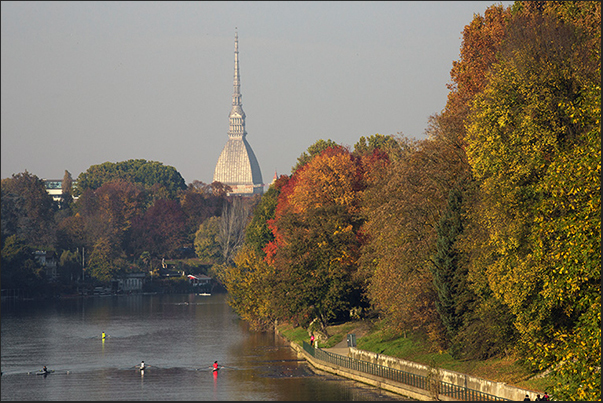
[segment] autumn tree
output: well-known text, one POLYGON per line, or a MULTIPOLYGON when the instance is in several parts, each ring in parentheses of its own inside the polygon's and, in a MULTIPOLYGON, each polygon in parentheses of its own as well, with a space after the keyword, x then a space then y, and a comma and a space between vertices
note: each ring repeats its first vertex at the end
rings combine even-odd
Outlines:
POLYGON ((439 323, 434 303, 435 292, 429 267, 429 263, 435 242, 435 226, 444 200, 437 183, 429 177, 430 167, 437 159, 435 153, 437 149, 433 142, 407 140, 405 155, 399 160, 391 163, 387 168, 387 174, 380 177, 363 193, 363 215, 366 220, 362 230, 366 241, 362 249, 361 268, 368 280, 367 292, 372 304, 380 311, 390 329, 401 333, 408 330, 422 330, 436 341, 440 339, 439 323))
POLYGON ((308 162, 317 155, 328 148, 340 146, 337 143, 329 139, 327 140, 320 139, 313 144, 305 151, 298 158, 296 164, 292 169, 292 174, 308 162))
MULTIPOLYGON (((57 251, 68 250, 85 247, 87 245, 86 224, 86 218, 80 213, 76 213, 61 217, 62 216, 57 217, 55 232, 54 246, 57 251)), ((94 193, 91 190, 90 193, 94 193)))
MULTIPOLYGON (((460 60, 453 63, 448 101, 444 111, 431 117, 426 132, 428 139, 423 141, 413 141, 402 136, 397 140, 401 147, 386 172, 374 181, 364 194, 364 210, 367 221, 363 231, 367 239, 361 258, 361 269, 369 281, 368 290, 371 301, 382 313, 391 328, 400 332, 417 329, 427 333, 434 342, 444 347, 450 343, 436 309, 436 302, 443 305, 444 294, 438 295, 438 280, 434 283, 435 254, 452 256, 459 253, 455 240, 437 245, 437 230, 442 214, 455 208, 447 205, 450 193, 455 185, 470 176, 470 169, 465 152, 465 135, 464 122, 469 110, 468 102, 485 87, 489 67, 495 59, 498 47, 503 38, 508 11, 501 6, 493 6, 487 9, 484 16, 475 15, 473 21, 464 29, 460 60)), ((447 304, 455 305, 457 301, 448 301, 447 304)), ((447 287, 441 281, 439 287, 447 287)))
POLYGON ((262 196, 258 204, 254 209, 249 223, 245 232, 245 245, 253 249, 258 257, 265 257, 264 249, 268 243, 274 240, 274 236, 268 225, 268 221, 274 218, 281 187, 287 182, 289 177, 282 175, 269 188, 262 196))
POLYGON ((13 174, 11 178, 2 179, 1 183, 2 233, 2 240, 11 235, 16 235, 30 245, 36 247, 47 247, 52 245, 53 219, 56 207, 51 196, 47 192, 43 181, 35 175, 25 172, 17 174, 13 174))
POLYGON ((88 188, 80 197, 74 205, 76 216, 70 218, 61 226, 62 234, 69 240, 83 243, 83 247, 95 254, 91 262, 93 268, 92 273, 106 279, 112 273, 125 268, 125 260, 129 254, 128 243, 133 224, 143 212, 144 198, 143 191, 132 183, 124 180, 119 180, 107 183, 94 191, 88 188))
POLYGON ((179 193, 179 198, 182 210, 186 215, 187 226, 191 241, 194 241, 194 234, 198 229, 200 224, 210 217, 221 215, 222 210, 227 194, 219 182, 215 182, 208 184, 195 180, 188 185, 187 189, 179 193))
POLYGON ((151 251, 154 257, 168 258, 175 256, 177 250, 187 244, 187 233, 186 218, 185 214, 182 210, 179 202, 175 200, 159 199, 148 209, 143 214, 133 218, 131 234, 129 238, 130 247, 134 255, 139 255, 146 250, 151 251))
POLYGON ((244 245, 237 253, 233 260, 232 264, 227 266, 220 274, 220 280, 228 291, 228 298, 229 304, 243 320, 247 321, 254 330, 266 330, 274 324, 275 316, 275 297, 273 293, 276 280, 274 268, 258 255, 255 249, 244 245))
POLYGON ((317 317, 323 327, 337 317, 348 317, 349 309, 363 304, 360 280, 356 275, 356 261, 358 257, 360 242, 357 235, 361 224, 359 213, 360 196, 363 186, 362 162, 343 147, 331 147, 326 149, 297 170, 281 189, 274 219, 267 222, 275 238, 265 248, 268 263, 274 265, 278 282, 275 286, 279 306, 278 315, 282 318, 290 318, 306 327, 317 317))
POLYGON ((454 356, 478 359, 488 358, 505 350, 514 340, 508 314, 493 297, 491 292, 476 292, 467 273, 471 255, 460 246, 463 239, 471 239, 475 234, 470 232, 476 227, 472 225, 459 225, 454 229, 445 227, 455 221, 454 217, 468 208, 476 194, 473 190, 472 172, 466 153, 466 122, 472 100, 483 91, 489 81, 489 73, 506 35, 506 28, 511 15, 510 9, 498 4, 487 8, 483 16, 476 14, 462 32, 462 41, 459 60, 454 62, 450 73, 452 82, 447 86, 450 90, 445 109, 440 113, 430 117, 426 133, 438 150, 436 155, 430 159, 428 166, 433 166, 428 175, 430 181, 437 183, 438 192, 446 201, 440 207, 440 217, 433 224, 438 233, 430 264, 434 285, 437 291, 436 305, 439 309, 439 316, 447 330, 442 342, 454 356))
POLYGON ((3 239, 1 254, 1 281, 3 289, 11 289, 28 290, 32 294, 44 281, 41 267, 37 263, 33 256, 35 249, 28 245, 25 240, 14 234, 3 239))
MULTIPOLYGON (((229 305, 245 320, 250 323, 251 327, 258 330, 266 330, 272 326, 276 317, 276 305, 275 287, 276 281, 274 266, 267 263, 263 249, 274 237, 268 225, 268 220, 273 219, 281 187, 287 182, 288 178, 283 175, 272 184, 253 209, 253 214, 245 230, 245 238, 244 243, 235 253, 231 264, 223 266, 222 270, 218 271, 219 279, 228 291, 229 299, 229 305)), ((218 246, 217 240, 212 241, 210 232, 201 228, 198 235, 206 234, 197 238, 201 253, 210 252, 218 246), (201 247, 201 242, 205 242, 205 248, 201 247)), ((213 238, 217 238, 217 224, 212 225, 214 229, 213 238)))
POLYGON ((475 246, 483 253, 474 262, 488 262, 487 266, 472 264, 473 277, 485 280, 496 297, 512 310, 524 351, 536 369, 551 369, 559 381, 554 391, 560 399, 600 399, 600 51, 592 52, 593 36, 600 42, 600 4, 592 2, 583 6, 599 16, 599 31, 575 24, 584 9, 570 5, 565 8, 549 8, 546 1, 538 7, 521 2, 508 30, 507 36, 484 92, 476 97, 468 123, 467 153, 480 189, 480 202, 472 212, 472 217, 488 230, 481 244, 475 246))
POLYGON ((404 144, 400 140, 402 136, 382 135, 378 133, 368 137, 361 136, 358 141, 354 146, 354 154, 358 156, 367 156, 372 154, 375 150, 379 150, 387 155, 387 159, 390 161, 398 160, 404 153, 404 144))

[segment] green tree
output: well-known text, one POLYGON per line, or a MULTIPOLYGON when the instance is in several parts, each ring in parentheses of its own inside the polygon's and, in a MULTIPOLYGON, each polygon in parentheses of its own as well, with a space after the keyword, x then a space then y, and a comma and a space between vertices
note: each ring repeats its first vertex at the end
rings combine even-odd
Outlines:
POLYGON ((268 221, 274 218, 280 189, 286 182, 288 178, 282 175, 274 184, 270 186, 267 192, 263 194, 258 204, 254 210, 250 221, 245 231, 245 245, 253 249, 258 257, 265 257, 264 249, 266 245, 274 240, 274 236, 271 231, 268 225, 268 221))
POLYGON ((132 159, 116 163, 107 162, 97 165, 90 166, 87 171, 83 172, 78 176, 77 183, 74 193, 78 197, 87 189, 96 190, 106 183, 119 180, 123 180, 142 185, 148 192, 150 205, 154 199, 166 196, 172 199, 176 198, 179 191, 185 190, 187 187, 179 172, 174 168, 170 166, 164 166, 161 162, 153 161, 147 161, 143 159, 132 159))
POLYGON ((120 256, 120 251, 112 241, 107 237, 102 237, 97 240, 89 257, 86 269, 88 275, 102 282, 108 282, 119 274, 120 271, 118 266, 113 262, 120 256))
POLYGON ((194 245, 196 254, 201 261, 205 263, 216 264, 220 264, 224 263, 219 241, 218 239, 219 233, 220 217, 209 217, 200 225, 198 230, 195 235, 194 245))
POLYGON ((173 166, 164 166, 161 162, 153 161, 148 161, 140 166, 133 174, 133 181, 136 183, 141 183, 147 188, 151 188, 154 186, 160 186, 164 188, 169 198, 174 199, 180 191, 186 190, 187 188, 186 184, 180 173, 173 166))
POLYGON ((61 209, 70 208, 73 202, 73 181, 71 173, 69 171, 65 170, 64 176, 61 184, 61 188, 62 192, 60 204, 59 204, 61 209))
POLYGON ((437 224, 437 232, 436 251, 432 261, 431 269, 434 283, 437 293, 436 307, 443 324, 447 330, 449 338, 454 337, 460 328, 465 307, 462 306, 460 295, 466 292, 466 268, 461 266, 459 252, 456 247, 457 239, 463 231, 463 210, 462 191, 457 187, 451 190, 448 203, 437 224))

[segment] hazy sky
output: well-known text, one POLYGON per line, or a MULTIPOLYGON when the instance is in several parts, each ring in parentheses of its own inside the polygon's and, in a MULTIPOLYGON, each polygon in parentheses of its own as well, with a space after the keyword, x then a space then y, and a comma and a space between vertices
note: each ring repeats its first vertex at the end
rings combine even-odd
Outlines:
POLYGON ((235 27, 238 32, 242 103, 246 116, 247 138, 259 161, 265 183, 270 183, 275 172, 289 175, 299 156, 318 139, 330 139, 340 144, 352 146, 363 136, 403 133, 406 137, 423 138, 429 116, 441 112, 445 106, 452 63, 459 58, 462 29, 492 4, 512 5, 509 1, 293 2, 220 2, 202 1, 172 2, 93 2, 1 1, 1 177, 27 171, 41 178, 61 179, 66 169, 75 178, 94 164, 139 159, 161 162, 178 170, 188 184, 195 180, 211 183, 216 161, 226 143, 233 89, 235 27))

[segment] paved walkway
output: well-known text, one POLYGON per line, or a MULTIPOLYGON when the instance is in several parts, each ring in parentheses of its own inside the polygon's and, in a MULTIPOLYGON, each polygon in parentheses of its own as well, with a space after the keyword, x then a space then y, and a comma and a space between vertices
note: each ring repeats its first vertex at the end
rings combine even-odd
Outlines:
POLYGON ((323 349, 325 351, 331 352, 337 354, 347 357, 349 352, 349 348, 347 345, 347 339, 344 339, 344 340, 334 346, 335 347, 323 349))

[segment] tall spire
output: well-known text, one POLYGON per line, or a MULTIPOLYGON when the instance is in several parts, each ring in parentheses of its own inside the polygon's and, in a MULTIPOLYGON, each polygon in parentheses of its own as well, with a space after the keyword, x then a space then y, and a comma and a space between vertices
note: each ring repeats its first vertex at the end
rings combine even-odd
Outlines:
POLYGON ((215 168, 213 180, 228 185, 231 189, 230 195, 247 195, 262 194, 264 185, 262 179, 261 171, 256 157, 246 138, 245 121, 245 114, 242 108, 240 86, 238 51, 238 34, 235 29, 235 59, 232 108, 229 117, 229 123, 228 140, 221 153, 215 168))
POLYGON ((234 63, 233 97, 232 108, 229 117, 230 124, 228 133, 229 137, 246 137, 245 124, 245 114, 242 108, 242 96, 240 92, 240 84, 238 52, 238 32, 235 31, 234 63))

